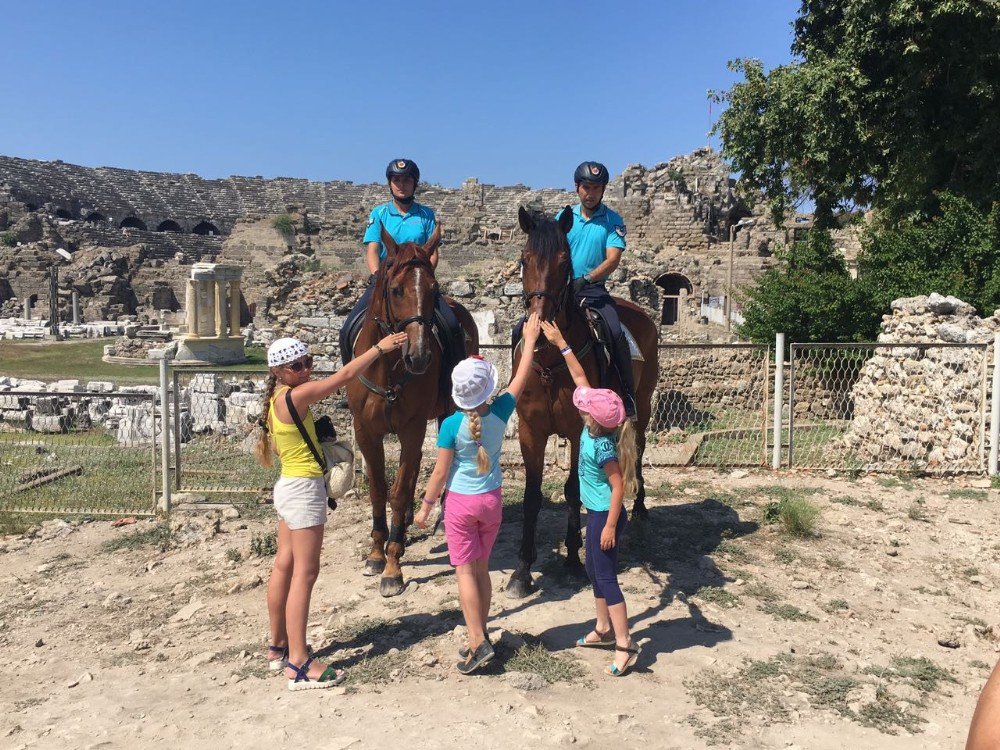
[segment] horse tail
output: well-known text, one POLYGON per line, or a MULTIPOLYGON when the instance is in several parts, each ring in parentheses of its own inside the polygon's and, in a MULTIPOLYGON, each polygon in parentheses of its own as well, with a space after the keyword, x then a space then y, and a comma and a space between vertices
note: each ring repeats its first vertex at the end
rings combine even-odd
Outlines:
POLYGON ((484 475, 489 473, 491 467, 491 463, 489 455, 481 442, 482 436, 482 423, 481 418, 477 411, 472 410, 465 412, 468 419, 470 434, 478 446, 477 459, 477 467, 479 475, 484 475))
POLYGON ((617 446, 618 460, 623 479, 623 497, 635 496, 638 488, 637 479, 637 464, 638 458, 637 454, 636 433, 634 423, 628 419, 618 428, 617 446))
POLYGON ((267 420, 269 413, 271 402, 277 383, 275 375, 269 374, 265 382, 265 388, 262 399, 262 411, 258 421, 259 435, 254 451, 255 457, 259 464, 266 468, 272 468, 274 453, 267 420))

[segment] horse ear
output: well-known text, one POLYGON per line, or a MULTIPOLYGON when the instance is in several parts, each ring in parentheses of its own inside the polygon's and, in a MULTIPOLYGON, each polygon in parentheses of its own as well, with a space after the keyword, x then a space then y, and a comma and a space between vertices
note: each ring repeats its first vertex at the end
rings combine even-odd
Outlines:
POLYGON ((572 229, 574 218, 572 210, 570 206, 565 206, 558 218, 558 227, 564 234, 568 234, 571 229, 572 229))
POLYGON ((380 230, 381 241, 385 248, 388 255, 394 255, 397 251, 398 247, 395 241, 385 228, 384 225, 380 225, 381 231, 380 230))
POLYGON ((536 222, 532 216, 523 206, 519 206, 518 215, 518 219, 520 227, 524 233, 529 234, 536 227, 536 222))
POLYGON ((433 232, 425 244, 421 248, 425 254, 430 254, 440 243, 442 234, 441 225, 437 224, 433 232))

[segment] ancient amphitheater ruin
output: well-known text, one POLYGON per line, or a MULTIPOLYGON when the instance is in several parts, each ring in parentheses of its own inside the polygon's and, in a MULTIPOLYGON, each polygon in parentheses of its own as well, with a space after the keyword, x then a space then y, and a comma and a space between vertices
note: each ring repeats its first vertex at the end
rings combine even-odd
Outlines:
MULTIPOLYGON (((72 319, 70 296, 76 291, 84 320, 120 319, 124 316, 180 324, 189 265, 201 261, 224 261, 244 266, 242 323, 265 329, 297 317, 318 318, 333 326, 364 272, 359 242, 370 207, 386 199, 385 185, 283 178, 237 177, 206 179, 193 175, 97 168, 0 156, 0 317, 20 317, 33 307, 36 317, 48 317, 50 266, 58 267, 57 306, 61 320, 72 319), (312 297, 301 300, 302 283, 289 283, 289 279, 303 275, 312 297)), ((705 312, 718 308, 730 275, 735 286, 747 285, 770 262, 777 243, 788 243, 805 224, 790 221, 787 227, 775 228, 734 196, 732 178, 718 155, 707 148, 651 167, 632 165, 610 183, 606 201, 627 219, 629 250, 615 281, 616 291, 645 305, 665 324, 665 335, 704 332, 705 312)), ((422 184, 419 199, 435 209, 445 230, 441 274, 453 292, 499 311, 501 319, 511 296, 504 286, 523 243, 515 219, 520 204, 549 213, 575 200, 574 193, 558 189, 533 190, 523 185, 495 186, 470 178, 458 189, 422 184)))

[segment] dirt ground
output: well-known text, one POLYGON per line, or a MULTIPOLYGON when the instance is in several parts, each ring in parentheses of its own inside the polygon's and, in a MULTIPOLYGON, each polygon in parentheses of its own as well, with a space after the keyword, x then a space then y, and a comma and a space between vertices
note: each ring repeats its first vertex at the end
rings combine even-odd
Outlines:
POLYGON ((483 675, 463 677, 454 670, 462 623, 443 538, 414 530, 404 563, 409 586, 399 598, 381 599, 375 580, 360 575, 371 522, 362 501, 347 499, 331 517, 309 630, 311 644, 350 672, 345 687, 290 694, 283 678, 269 675, 262 651, 268 634, 264 594, 274 520, 270 507, 174 514, 171 531, 151 520, 114 528, 109 521, 54 521, 0 542, 0 746, 7 748, 230 747, 416 748, 553 746, 683 748, 961 748, 978 694, 1000 650, 997 581, 1000 535, 994 522, 998 496, 983 480, 859 478, 684 470, 652 477, 649 521, 633 525, 623 548, 621 579, 642 653, 636 671, 618 680, 602 674, 611 653, 572 648, 592 623, 592 598, 586 583, 564 575, 558 549, 566 511, 557 498, 543 508, 536 594, 514 602, 499 592, 514 566, 520 531, 520 505, 508 505, 492 566, 495 593, 491 626, 499 657, 483 675))

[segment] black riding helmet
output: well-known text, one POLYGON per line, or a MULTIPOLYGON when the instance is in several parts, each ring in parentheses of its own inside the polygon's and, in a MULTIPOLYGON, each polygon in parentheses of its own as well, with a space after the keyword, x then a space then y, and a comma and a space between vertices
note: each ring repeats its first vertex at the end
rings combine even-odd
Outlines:
POLYGON ((607 168, 599 162, 585 161, 578 166, 574 174, 574 180, 575 184, 585 183, 607 185, 609 181, 609 174, 607 168))
POLYGON ((416 164, 412 160, 406 159, 395 159, 390 162, 386 168, 385 174, 387 180, 394 176, 409 176, 413 178, 415 182, 419 182, 420 176, 420 171, 416 164))

